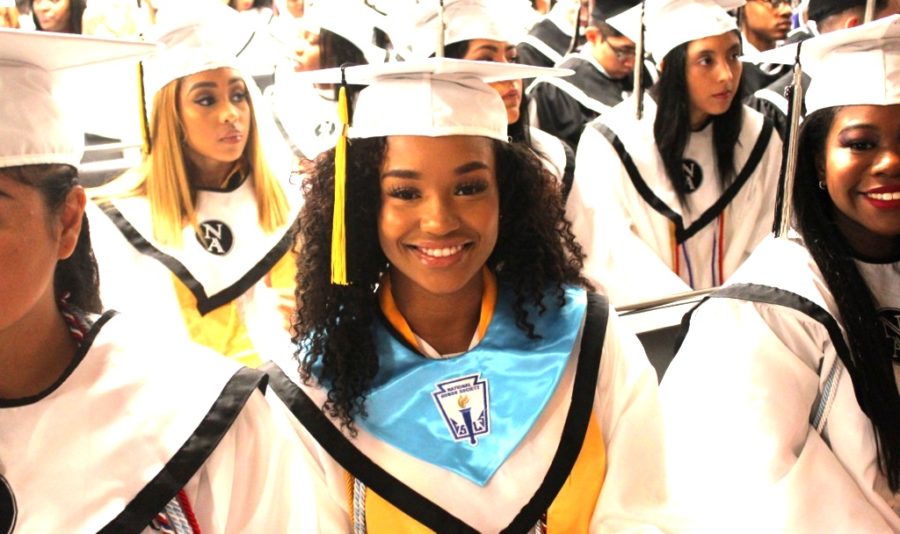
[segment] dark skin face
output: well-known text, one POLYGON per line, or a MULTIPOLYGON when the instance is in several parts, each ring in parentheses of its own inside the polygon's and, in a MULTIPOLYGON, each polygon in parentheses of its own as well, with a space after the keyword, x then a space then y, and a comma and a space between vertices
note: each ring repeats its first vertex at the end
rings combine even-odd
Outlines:
POLYGON ((777 41, 784 40, 791 28, 791 9, 790 2, 780 3, 781 0, 751 0, 745 5, 742 31, 750 43, 760 51, 768 50, 774 47, 777 41))
POLYGON ((890 106, 849 106, 838 111, 826 140, 825 156, 818 161, 819 178, 825 182, 828 193, 835 208, 835 219, 842 234, 856 251, 866 257, 877 259, 888 259, 900 254, 900 103, 890 106))
POLYGON ((479 319, 483 287, 481 272, 496 244, 499 232, 499 195, 492 142, 487 138, 472 136, 425 137, 415 136, 392 136, 388 140, 381 176, 381 203, 378 226, 380 246, 391 265, 392 292, 399 309, 415 332, 441 353, 459 352, 467 349, 479 319))

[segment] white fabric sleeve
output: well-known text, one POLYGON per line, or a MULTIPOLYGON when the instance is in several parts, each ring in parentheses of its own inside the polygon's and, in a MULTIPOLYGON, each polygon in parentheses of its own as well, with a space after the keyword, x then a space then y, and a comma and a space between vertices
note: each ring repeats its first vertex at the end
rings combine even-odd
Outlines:
POLYGON ((594 405, 595 414, 599 419, 605 445, 607 469, 603 486, 591 522, 591 532, 668 532, 669 519, 665 507, 667 498, 665 460, 662 437, 662 416, 658 395, 657 376, 636 336, 623 327, 614 309, 611 309, 602 356, 599 380, 594 405))
POLYGON ((626 188, 633 189, 629 178, 615 150, 603 136, 589 125, 582 134, 576 153, 574 183, 566 204, 566 215, 572 224, 573 232, 587 255, 584 267, 584 275, 607 295, 613 305, 620 306, 676 293, 690 291, 690 287, 674 273, 664 260, 637 235, 633 219, 629 214, 632 209, 638 209, 637 203, 642 202, 634 191, 630 195, 626 188))
POLYGON ((270 406, 260 392, 254 392, 230 429, 205 463, 184 488, 203 533, 233 533, 264 532, 268 533, 313 532, 317 521, 315 481, 304 458, 305 450, 293 432, 287 419, 277 406, 270 406))
MULTIPOLYGON (((874 532, 894 532, 863 493, 853 475, 808 422, 820 386, 819 361, 834 361, 834 349, 822 325, 799 312, 729 299, 712 299, 695 312, 689 333, 667 372, 661 387, 671 500, 687 526, 681 532, 765 532, 769 533, 874 532), (777 336, 768 324, 778 320, 782 334, 777 336)), ((845 394, 851 389, 840 386, 845 394)), ((859 430, 858 439, 866 439, 859 430)))
POLYGON ((288 431, 297 437, 298 446, 302 449, 302 456, 314 490, 309 500, 315 511, 315 520, 313 524, 307 523, 308 528, 299 532, 328 534, 342 532, 350 532, 351 528, 346 473, 317 442, 303 425, 283 405, 271 387, 266 394, 272 404, 282 405, 288 431))

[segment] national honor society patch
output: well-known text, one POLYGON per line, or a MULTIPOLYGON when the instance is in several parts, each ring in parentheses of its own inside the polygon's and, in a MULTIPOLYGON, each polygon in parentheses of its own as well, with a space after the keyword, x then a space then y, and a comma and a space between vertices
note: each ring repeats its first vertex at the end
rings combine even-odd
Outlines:
POLYGON ((10 486, 6 479, 0 474, 0 533, 5 534, 12 533, 16 523, 17 513, 17 507, 14 495, 10 486))
POLYGON ((234 235, 228 225, 221 221, 217 220, 207 220, 199 223, 200 233, 196 234, 197 240, 209 253, 220 256, 227 254, 232 248, 234 241, 234 235))
POLYGON ((480 373, 440 382, 436 384, 436 389, 432 394, 437 407, 441 414, 452 436, 455 441, 467 441, 472 446, 477 446, 477 436, 489 435, 490 429, 489 398, 489 389, 487 379, 481 379, 480 373))

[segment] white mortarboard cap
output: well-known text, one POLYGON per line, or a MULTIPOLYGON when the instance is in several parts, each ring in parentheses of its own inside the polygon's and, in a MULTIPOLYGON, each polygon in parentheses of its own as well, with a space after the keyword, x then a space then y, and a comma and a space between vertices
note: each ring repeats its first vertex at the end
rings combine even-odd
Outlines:
POLYGON ((604 21, 630 40, 636 43, 640 40, 641 30, 641 14, 642 6, 640 3, 612 17, 609 18, 604 21))
POLYGON ((735 19, 726 11, 738 8, 745 4, 745 0, 647 0, 646 5, 645 20, 647 29, 646 36, 647 48, 657 62, 661 62, 671 50, 684 43, 729 32, 738 30, 735 19))
MULTIPOLYGON (((572 70, 543 68, 526 65, 441 58, 432 58, 405 62, 399 62, 345 68, 344 75, 349 85, 368 85, 358 95, 348 137, 361 138, 400 135, 431 136, 468 135, 483 136, 507 142, 507 116, 505 106, 497 91, 489 83, 514 79, 571 74, 572 70)), ((315 83, 340 83, 342 69, 328 69, 306 73, 315 83)))
POLYGON ((78 166, 83 150, 83 131, 59 103, 56 74, 69 69, 143 55, 152 51, 152 44, 49 32, 31 32, 0 28, 0 144, 0 168, 23 165, 60 163, 78 166))
POLYGON ((831 32, 803 42, 801 50, 801 66, 813 78, 805 98, 807 113, 829 107, 849 105, 888 105, 900 103, 900 15, 893 16, 848 29, 831 32))
POLYGON ((304 13, 304 22, 306 26, 316 26, 339 35, 350 42, 362 52, 368 63, 381 63, 385 61, 386 50, 377 46, 374 42, 375 28, 379 28, 389 34, 387 17, 359 0, 328 0, 316 4, 304 13))
MULTIPOLYGON (((443 15, 444 36, 443 43, 447 45, 474 39, 485 39, 506 42, 513 44, 518 43, 524 35, 522 29, 515 24, 514 17, 510 17, 511 0, 444 0, 443 15)), ((441 20, 438 0, 425 0, 415 12, 414 30, 407 45, 413 58, 426 58, 436 53, 440 35, 441 20)))
POLYGON ((243 50, 254 36, 254 28, 238 12, 219 1, 213 0, 177 1, 167 0, 159 6, 156 28, 151 37, 158 42, 158 50, 154 56, 145 61, 145 88, 147 95, 151 96, 171 81, 200 72, 224 67, 239 68, 238 53, 243 50))
MULTIPOLYGON (((806 114, 829 107, 852 105, 888 105, 900 103, 900 15, 893 15, 869 23, 816 36, 801 42, 800 63, 803 71, 810 75, 811 82, 805 96, 806 114)), ((746 56, 743 60, 782 64, 794 64, 796 56, 797 43, 746 56)))

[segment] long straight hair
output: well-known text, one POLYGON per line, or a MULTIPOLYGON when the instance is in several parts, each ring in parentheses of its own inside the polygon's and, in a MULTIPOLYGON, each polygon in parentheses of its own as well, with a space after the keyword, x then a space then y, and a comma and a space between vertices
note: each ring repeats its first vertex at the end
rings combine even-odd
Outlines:
POLYGON ((850 355, 839 355, 851 378, 858 403, 873 425, 877 443, 880 469, 886 474, 891 490, 896 493, 900 487, 900 397, 894 375, 892 357, 894 350, 892 342, 885 334, 872 292, 859 271, 853 258, 852 248, 835 223, 835 207, 827 191, 817 187, 821 178, 816 168, 816 160, 826 157, 826 140, 839 108, 828 108, 811 114, 805 119, 800 135, 800 149, 793 195, 793 204, 797 228, 834 297, 847 338, 850 355))
MULTIPOLYGON (((154 238, 163 244, 181 246, 183 226, 190 224, 199 235, 199 228, 195 208, 195 192, 191 186, 186 155, 183 148, 184 130, 179 117, 178 99, 182 78, 171 82, 155 93, 150 124, 152 150, 139 167, 92 193, 95 197, 108 197, 144 195, 150 204, 154 238)), ((269 233, 286 224, 288 216, 288 204, 281 186, 266 163, 262 150, 253 105, 248 93, 251 121, 245 151, 239 163, 252 178, 260 226, 269 233)))
MULTIPOLYGON (((690 192, 682 169, 684 152, 691 134, 690 109, 690 99, 686 73, 688 43, 683 43, 668 53, 663 60, 664 66, 657 83, 650 90, 659 110, 666 110, 656 114, 653 127, 655 141, 667 175, 682 205, 686 208, 686 196, 690 192)), ((743 84, 742 80, 726 113, 712 117, 714 155, 720 184, 723 189, 732 182, 736 175, 734 153, 743 122, 743 106, 742 102, 743 84)))

